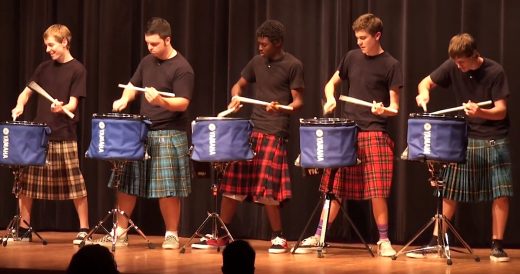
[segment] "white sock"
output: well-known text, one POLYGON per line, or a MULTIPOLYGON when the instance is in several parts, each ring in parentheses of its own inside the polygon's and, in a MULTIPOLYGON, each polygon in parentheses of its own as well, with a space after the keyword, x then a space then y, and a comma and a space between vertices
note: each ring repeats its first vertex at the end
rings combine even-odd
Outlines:
MULTIPOLYGON (((117 235, 119 236, 123 236, 123 234, 126 229, 119 226, 117 226, 116 231, 117 231, 117 235)), ((111 234, 113 232, 112 230, 111 234)))
POLYGON ((178 232, 176 231, 168 231, 168 229, 165 233, 165 238, 167 238, 169 236, 174 236, 178 238, 178 232))

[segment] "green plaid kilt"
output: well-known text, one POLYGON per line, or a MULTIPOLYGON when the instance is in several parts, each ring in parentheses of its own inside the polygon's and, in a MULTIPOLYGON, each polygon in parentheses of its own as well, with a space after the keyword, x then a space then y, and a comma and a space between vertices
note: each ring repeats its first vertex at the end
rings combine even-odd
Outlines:
MULTIPOLYGON (((20 190, 19 194, 34 199, 57 200, 67 200, 79 198, 87 196, 87 192, 84 180, 79 167, 78 150, 76 141, 49 141, 45 166, 36 166, 22 167, 20 175, 20 190)), ((16 193, 16 186, 13 186, 13 193, 16 193)))
MULTIPOLYGON (((125 167, 119 187, 119 191, 132 195, 147 198, 182 197, 187 197, 191 191, 191 184, 189 154, 187 135, 185 131, 171 130, 156 130, 154 131, 149 131, 147 137, 147 148, 150 158, 142 161, 138 161, 128 162, 125 167)), ((112 175, 108 187, 113 187, 113 177, 112 175)))
POLYGON ((506 196, 508 197, 513 196, 513 190, 511 170, 511 162, 507 139, 489 140, 484 140, 469 138, 466 156, 466 162, 462 164, 453 164, 444 169, 442 175, 445 185, 443 196, 448 199, 463 202, 472 202, 491 201, 497 198, 506 196))

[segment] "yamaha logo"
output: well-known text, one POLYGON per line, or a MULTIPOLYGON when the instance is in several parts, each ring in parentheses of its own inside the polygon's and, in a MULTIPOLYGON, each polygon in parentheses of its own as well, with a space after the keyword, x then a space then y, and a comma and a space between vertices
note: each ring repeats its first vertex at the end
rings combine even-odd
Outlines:
POLYGON ((423 137, 424 138, 423 151, 424 154, 431 154, 431 131, 432 127, 430 123, 425 123, 423 127, 424 128, 423 137))
POLYGON ((316 139, 316 153, 317 161, 319 162, 324 160, 324 143, 323 130, 319 129, 317 129, 315 133, 317 138, 316 139))
POLYGON ((3 144, 2 155, 3 159, 7 159, 9 156, 9 129, 7 128, 3 128, 2 133, 3 131, 3 139, 2 137, 3 144))
POLYGON ((100 153, 104 153, 105 141, 105 127, 106 127, 104 122, 102 121, 100 121, 98 125, 99 130, 98 139, 99 137, 98 152, 100 153))
POLYGON ((210 123, 208 126, 209 132, 209 155, 215 155, 216 153, 216 126, 214 123, 210 123))

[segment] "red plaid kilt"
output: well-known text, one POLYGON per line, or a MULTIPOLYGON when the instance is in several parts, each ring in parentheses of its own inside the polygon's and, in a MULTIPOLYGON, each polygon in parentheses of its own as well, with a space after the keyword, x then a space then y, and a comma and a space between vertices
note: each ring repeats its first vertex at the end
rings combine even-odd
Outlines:
POLYGON ((256 199, 264 197, 273 199, 282 202, 283 200, 291 198, 291 191, 290 176, 287 161, 286 139, 276 136, 253 131, 250 138, 255 157, 249 161, 238 161, 229 163, 224 174, 223 181, 220 186, 220 191, 226 193, 242 195, 246 195, 256 199))
MULTIPOLYGON (((333 182, 333 192, 337 197, 355 200, 364 200, 374 198, 385 198, 389 196, 391 188, 393 165, 393 153, 394 143, 386 132, 378 131, 360 131, 358 134, 358 140, 357 155, 361 162, 359 165, 340 168, 337 172, 333 182)), ((331 174, 331 169, 325 169, 321 182, 320 191, 325 192, 329 183, 331 174)))

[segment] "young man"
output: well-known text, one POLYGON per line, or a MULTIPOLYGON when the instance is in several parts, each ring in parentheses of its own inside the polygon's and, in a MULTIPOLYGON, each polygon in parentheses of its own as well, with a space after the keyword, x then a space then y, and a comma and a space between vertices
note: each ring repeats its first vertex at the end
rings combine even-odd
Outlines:
MULTIPOLYGON (((287 243, 282 231, 282 226, 280 214, 280 203, 287 199, 291 198, 290 176, 287 162, 287 151, 286 144, 288 132, 290 114, 302 106, 303 102, 301 96, 304 88, 303 69, 302 63, 292 55, 283 49, 285 29, 283 24, 274 20, 267 20, 256 31, 259 55, 253 57, 241 72, 241 77, 231 89, 231 96, 240 95, 249 83, 255 83, 255 99, 270 102, 268 106, 259 106, 255 105, 251 117, 254 127, 251 137, 252 147, 256 154, 252 161, 231 162, 228 166, 220 189, 223 194, 220 216, 225 224, 229 225, 236 210, 238 203, 249 197, 255 202, 264 205, 272 230, 270 253, 282 253, 287 251, 287 243), (293 111, 282 110, 278 105, 288 105, 293 107, 293 111)), ((206 242, 203 237, 200 243, 192 245, 201 249, 206 244, 213 246, 227 245, 228 239, 211 239, 206 242)), ((227 108, 239 108, 241 103, 233 99, 227 108)))
MULTIPOLYGON (((339 65, 337 70, 326 85, 324 91, 326 98, 324 113, 332 113, 337 105, 333 93, 345 79, 349 85, 348 95, 352 97, 367 101, 374 102, 372 108, 354 105, 346 105, 341 116, 355 121, 359 128, 357 153, 361 163, 355 166, 343 167, 338 170, 335 177, 331 178, 331 170, 325 170, 322 180, 320 191, 327 192, 329 181, 333 180, 332 191, 340 199, 371 200, 374 218, 379 232, 378 254, 385 257, 392 256, 397 252, 392 248, 388 235, 388 210, 386 198, 389 196, 392 182, 393 162, 393 149, 394 143, 386 131, 387 117, 397 115, 384 108, 384 104, 397 111, 399 107, 399 91, 402 86, 402 72, 399 62, 383 49, 380 42, 384 25, 379 18, 372 14, 363 14, 354 21, 352 28, 356 36, 359 49, 349 51, 343 58, 339 65)), ((324 209, 317 229, 314 235, 304 240, 295 253, 306 253, 310 252, 318 247, 326 209, 324 209)), ((329 225, 337 218, 339 204, 336 200, 331 203, 329 225)))
MULTIPOLYGON (((415 98, 419 106, 425 106, 429 101, 429 92, 437 86, 451 89, 455 94, 457 102, 463 106, 467 119, 469 131, 469 137, 466 158, 466 163, 450 165, 444 170, 443 179, 445 186, 443 192, 443 215, 451 220, 454 215, 458 202, 473 202, 492 201, 492 238, 490 260, 497 262, 509 261, 509 257, 502 247, 502 242, 509 212, 509 197, 513 196, 513 190, 511 172, 511 163, 507 138, 509 127, 509 120, 507 112, 507 100, 509 96, 509 90, 506 75, 501 65, 490 59, 482 57, 478 52, 475 39, 469 34, 463 33, 454 36, 450 41, 448 51, 450 58, 419 83, 418 88, 419 95, 415 98), (480 108, 476 103, 488 100, 493 100, 493 106, 489 108, 480 108)), ((408 257, 422 258, 427 254, 421 253, 408 253, 408 257)), ((437 245, 437 230, 430 244, 437 245)))
MULTIPOLYGON (((54 98, 58 100, 49 107, 49 102, 44 98, 38 95, 37 109, 35 122, 47 124, 52 130, 49 140, 47 159, 47 164, 41 167, 33 166, 23 169, 20 177, 21 189, 19 193, 20 214, 22 219, 20 223, 20 235, 24 234, 27 227, 25 222, 30 223, 30 216, 33 199, 60 200, 73 200, 80 221, 80 231, 72 242, 79 245, 89 230, 87 193, 85 183, 79 167, 76 127, 79 120, 79 113, 77 109, 80 98, 86 97, 86 71, 84 66, 71 55, 70 50, 72 36, 70 30, 64 25, 56 24, 51 26, 44 32, 43 37, 47 52, 52 59, 39 64, 30 80, 36 82, 54 98), (64 112, 64 108, 75 114, 74 119, 70 119, 64 112)), ((19 95, 16 106, 12 111, 13 118, 19 117, 23 112, 25 106, 33 92, 27 86, 19 95)), ((30 234, 27 240, 31 240, 30 234)))
MULTIPOLYGON (((142 59, 128 85, 147 88, 143 95, 132 89, 125 89, 120 99, 113 102, 113 111, 120 111, 126 108, 130 102, 136 99, 140 99, 140 114, 149 118, 152 123, 147 137, 148 151, 151 159, 130 163, 125 170, 117 196, 118 207, 130 216, 134 208, 137 196, 147 198, 158 198, 160 208, 166 228, 165 236, 162 247, 166 249, 179 249, 178 226, 180 215, 180 198, 187 197, 191 190, 188 144, 186 130, 187 126, 187 116, 185 112, 190 102, 192 96, 194 83, 194 73, 189 63, 172 45, 172 37, 170 25, 164 18, 151 18, 148 22, 144 37, 150 53, 142 59), (176 97, 170 98, 160 96, 158 91, 174 92, 176 97)), ((119 218, 117 232, 120 236, 128 225, 126 218, 119 218)), ((122 246, 127 245, 128 235, 122 235, 115 245, 122 246)), ((112 239, 107 235, 99 242, 110 244, 112 239)))

